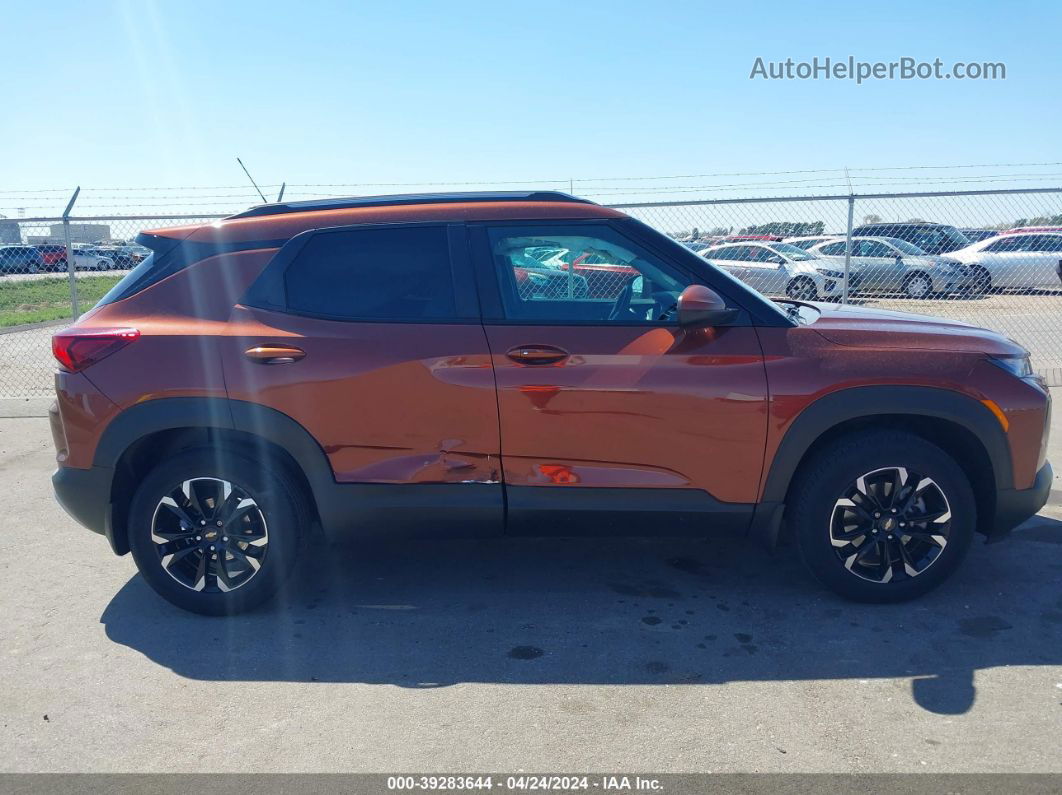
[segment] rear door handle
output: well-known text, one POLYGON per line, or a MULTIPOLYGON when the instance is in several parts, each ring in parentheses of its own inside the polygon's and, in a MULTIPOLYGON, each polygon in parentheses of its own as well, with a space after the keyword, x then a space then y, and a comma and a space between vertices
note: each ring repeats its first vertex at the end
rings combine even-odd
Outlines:
POLYGON ((533 365, 543 365, 556 363, 568 358, 570 354, 564 350, 550 345, 524 345, 512 348, 506 354, 510 359, 520 364, 533 365))
POLYGON ((297 347, 281 345, 263 345, 249 348, 245 352, 245 356, 253 362, 270 365, 293 363, 305 357, 305 352, 297 347))

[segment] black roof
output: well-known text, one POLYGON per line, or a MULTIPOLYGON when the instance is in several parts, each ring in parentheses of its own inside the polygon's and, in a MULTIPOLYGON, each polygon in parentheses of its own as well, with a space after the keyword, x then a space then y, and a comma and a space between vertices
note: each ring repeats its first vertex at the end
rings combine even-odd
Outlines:
POLYGON ((351 197, 263 204, 228 217, 233 219, 311 211, 415 204, 517 201, 570 202, 589 204, 595 203, 558 191, 505 191, 501 192, 483 191, 470 192, 430 193, 351 197))

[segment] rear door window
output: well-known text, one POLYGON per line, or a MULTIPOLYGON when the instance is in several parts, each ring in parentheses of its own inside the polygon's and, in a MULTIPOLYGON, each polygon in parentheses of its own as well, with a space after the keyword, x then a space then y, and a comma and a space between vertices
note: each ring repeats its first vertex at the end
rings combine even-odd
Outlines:
POLYGON ((418 321, 456 318, 455 291, 446 229, 443 225, 386 229, 378 228, 319 232, 309 239, 286 269, 283 279, 286 307, 290 312, 341 320, 418 321))

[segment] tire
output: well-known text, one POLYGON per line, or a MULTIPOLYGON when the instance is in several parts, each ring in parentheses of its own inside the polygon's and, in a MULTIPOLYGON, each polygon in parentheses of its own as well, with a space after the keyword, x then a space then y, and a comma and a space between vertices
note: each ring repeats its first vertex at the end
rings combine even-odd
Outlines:
POLYGON ((977 521, 976 504, 969 479, 953 458, 937 446, 913 434, 899 431, 866 431, 842 437, 816 453, 803 467, 791 490, 787 515, 802 559, 815 578, 832 591, 848 599, 863 602, 891 603, 915 598, 937 587, 953 573, 968 551, 977 521), (931 519, 910 522, 915 516, 931 519))
POLYGON ((818 300, 818 292, 814 281, 806 276, 800 276, 793 279, 787 284, 786 291, 787 296, 795 300, 813 301, 818 300))
POLYGON ((230 615, 249 610, 272 597, 293 569, 310 511, 303 491, 281 467, 257 462, 243 452, 212 448, 184 451, 158 465, 144 479, 133 496, 129 512, 129 541, 132 554, 141 575, 158 594, 182 609, 206 615, 230 615), (215 524, 220 511, 230 518, 224 526, 215 524), (214 556, 223 551, 220 567, 214 556))
POLYGON ((927 275, 923 273, 915 273, 907 276, 903 283, 903 291, 908 298, 915 299, 925 299, 931 296, 933 286, 931 278, 927 275))
POLYGON ((992 281, 991 274, 984 268, 980 266, 973 266, 971 269, 971 274, 970 293, 977 295, 984 295, 989 293, 992 288, 992 281))

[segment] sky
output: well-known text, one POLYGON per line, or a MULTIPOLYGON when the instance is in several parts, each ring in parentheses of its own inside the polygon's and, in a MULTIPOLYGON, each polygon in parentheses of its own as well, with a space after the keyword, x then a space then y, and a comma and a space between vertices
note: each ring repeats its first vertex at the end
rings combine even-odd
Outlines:
POLYGON ((542 2, 217 2, 150 0, 70 2, 4 4, 2 63, 4 111, 0 116, 0 213, 60 211, 73 185, 85 188, 79 210, 194 203, 203 208, 250 204, 249 186, 235 159, 239 155, 272 198, 281 181, 293 186, 287 197, 401 192, 416 188, 571 188, 602 200, 793 192, 842 192, 846 178, 891 190, 952 179, 959 188, 1021 182, 1039 186, 1062 184, 1062 85, 1058 69, 1062 2, 864 3, 542 2), (1006 63, 1006 80, 873 81, 749 79, 754 62, 849 57, 864 61, 989 61, 1006 63), (984 168, 901 171, 900 166, 970 166, 984 168))

